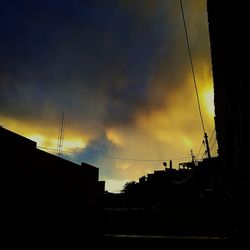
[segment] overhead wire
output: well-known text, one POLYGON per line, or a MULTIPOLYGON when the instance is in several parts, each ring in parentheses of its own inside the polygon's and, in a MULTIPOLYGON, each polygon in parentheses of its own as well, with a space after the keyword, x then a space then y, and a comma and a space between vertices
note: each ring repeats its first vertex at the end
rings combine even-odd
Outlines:
POLYGON ((197 85, 194 69, 192 58, 191 52, 190 45, 188 37, 188 33, 186 24, 184 12, 182 2, 182 0, 180 0, 180 3, 182 16, 184 27, 186 40, 188 51, 190 62, 191 69, 192 73, 193 80, 195 89, 197 102, 200 118, 204 134, 206 133, 205 131, 205 127, 203 118, 201 108, 199 96, 197 85))
MULTIPOLYGON (((119 157, 107 156, 102 156, 99 158, 103 158, 113 160, 129 161, 146 162, 161 162, 168 161, 173 160, 171 161, 185 160, 190 158, 191 157, 187 157, 169 158, 169 157, 162 159, 148 159, 130 158, 119 157)), ((56 152, 59 150, 46 147, 37 146, 38 149, 42 149, 50 151, 54 151, 56 152)), ((72 154, 75 152, 72 152, 64 150, 61 152, 70 153, 68 154, 72 154)))
POLYGON ((203 145, 204 147, 204 139, 201 144, 198 152, 196 156, 197 158, 199 156, 202 148, 203 145))
POLYGON ((170 159, 172 158, 158 159, 146 159, 130 158, 115 157, 109 156, 104 156, 100 158, 104 158, 114 160, 130 161, 134 161, 149 162, 160 162, 173 160, 174 161, 189 159, 191 157, 186 157, 174 158, 170 159))
POLYGON ((215 127, 210 137, 209 143, 210 143, 212 139, 214 134, 215 134, 215 127))
MULTIPOLYGON (((214 148, 214 147, 217 143, 216 132, 216 130, 215 127, 212 133, 210 138, 209 143, 211 145, 210 148, 211 153, 212 151, 214 148)), ((217 154, 216 152, 215 154, 217 154)))
POLYGON ((211 147, 211 151, 212 151, 214 147, 217 143, 217 142, 216 138, 213 142, 212 146, 211 147))
POLYGON ((200 161, 202 161, 206 154, 206 151, 205 151, 200 159, 200 161))
MULTIPOLYGON (((202 114, 201 108, 199 95, 196 78, 195 75, 194 67, 192 57, 189 39, 188 37, 187 24, 186 26, 185 16, 183 8, 182 0, 180 0, 180 4, 182 17, 184 26, 186 41, 190 63, 195 90, 197 103, 200 118, 202 127, 204 134, 206 134, 205 129, 204 120, 202 114)), ((113 160, 132 161, 154 162, 166 161, 166 159, 145 159, 131 158, 127 158, 108 156, 103 156, 100 158, 103 158, 113 160)), ((170 160, 182 160, 190 158, 188 157, 182 157, 180 158, 175 158, 170 160)), ((203 141, 198 152, 197 156, 199 155, 202 148, 202 145, 204 145, 204 141, 203 141)), ((51 148, 37 147, 39 148, 49 150, 56 151, 58 150, 50 149, 51 148)), ((209 141, 210 144, 212 137, 215 131, 215 128, 209 141)), ((206 150, 203 154, 201 159, 203 159, 203 158, 206 153, 206 150)), ((70 153, 72 152, 67 152, 70 153)))
MULTIPOLYGON (((55 151, 58 152, 58 150, 57 149, 52 149, 53 148, 41 147, 41 146, 37 146, 38 149, 44 149, 44 150, 48 150, 48 151, 55 151)), ((64 150, 62 152, 66 152, 64 150)), ((67 151, 66 151, 67 152, 67 151)))

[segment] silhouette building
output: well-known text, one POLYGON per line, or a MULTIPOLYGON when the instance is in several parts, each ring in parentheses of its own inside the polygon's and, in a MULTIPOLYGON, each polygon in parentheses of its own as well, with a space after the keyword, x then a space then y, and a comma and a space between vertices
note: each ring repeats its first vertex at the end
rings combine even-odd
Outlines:
POLYGON ((104 182, 98 182, 98 168, 85 163, 79 165, 38 149, 35 142, 10 131, 0 126, 0 152, 1 156, 0 160, 2 176, 4 180, 2 205, 3 204, 5 232, 13 237, 28 235, 44 239, 59 234, 60 240, 71 235, 82 235, 78 238, 84 241, 84 235, 93 236, 98 235, 101 221, 102 196, 104 191, 104 182))
POLYGON ((213 75, 214 85, 215 117, 215 121, 218 145, 218 152, 222 162, 221 167, 222 191, 226 202, 231 213, 229 218, 231 226, 231 230, 243 238, 250 238, 247 229, 249 225, 249 197, 249 174, 248 165, 244 160, 247 155, 246 147, 247 143, 247 124, 246 97, 248 92, 246 88, 249 76, 247 76, 249 70, 245 67, 247 59, 244 58, 247 53, 249 45, 246 45, 246 33, 247 31, 245 18, 247 17, 246 10, 248 9, 246 3, 239 3, 235 1, 218 1, 208 0, 207 5, 209 29, 213 75))

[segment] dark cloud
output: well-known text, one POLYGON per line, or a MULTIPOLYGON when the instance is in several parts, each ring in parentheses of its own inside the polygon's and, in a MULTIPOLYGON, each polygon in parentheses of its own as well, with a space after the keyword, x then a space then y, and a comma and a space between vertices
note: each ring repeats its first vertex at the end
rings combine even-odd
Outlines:
MULTIPOLYGON (((75 154, 71 157, 74 161, 79 163, 82 162, 86 162, 95 166, 99 166, 101 162, 103 166, 103 162, 105 162, 106 157, 110 152, 114 153, 118 151, 120 149, 114 144, 103 134, 103 135, 95 139, 91 140, 88 144, 86 148, 85 148, 81 151, 75 154)), ((109 163, 109 164, 101 168, 100 174, 103 178, 103 176, 107 176, 111 177, 115 175, 115 172, 112 164, 109 163)))
MULTIPOLYGON (((124 158, 155 158, 167 155, 180 155, 193 145, 192 141, 201 142, 196 137, 198 115, 193 109, 196 105, 189 60, 179 2, 174 0, 53 0, 10 0, 1 2, 0 15, 1 38, 0 43, 0 71, 4 68, 9 77, 0 101, 0 116, 6 124, 24 134, 31 136, 40 135, 53 145, 56 140, 61 113, 63 109, 66 115, 65 140, 71 141, 73 153, 85 145, 87 146, 70 158, 77 162, 85 161, 100 168, 101 176, 120 180, 130 179, 149 172, 145 163, 131 163, 108 160, 105 156, 124 156, 124 158), (85 143, 73 145, 76 138, 85 143)), ((183 1, 195 71, 199 87, 208 84, 210 69, 210 57, 205 6, 205 0, 197 1, 183 1)))
POLYGON ((159 101, 157 93, 167 86, 173 84, 173 81, 163 82, 157 81, 158 86, 152 88, 152 83, 161 71, 164 76, 169 72, 173 73, 174 64, 172 69, 165 68, 167 58, 171 56, 171 31, 166 24, 166 17, 167 12, 164 1, 158 1, 158 6, 151 14, 144 6, 151 5, 151 1, 147 1, 139 8, 139 2, 134 5, 131 1, 126 7, 123 1, 111 1, 107 4, 102 1, 24 1, 11 0, 3 3, 1 10, 1 22, 2 38, 0 43, 1 63, 7 70, 9 75, 8 90, 9 95, 5 97, 5 113, 11 115, 34 119, 38 113, 40 118, 47 117, 57 111, 64 109, 71 113, 80 113, 83 120, 107 124, 131 122, 135 112, 140 109, 150 109, 152 104, 159 101), (157 97, 151 99, 155 92, 157 97))
POLYGON ((86 148, 81 152, 79 152, 73 156, 77 161, 78 159, 81 161, 87 160, 92 163, 95 162, 96 162, 101 159, 111 150, 113 151, 116 147, 110 140, 109 141, 105 135, 102 135, 102 136, 90 141, 86 148))

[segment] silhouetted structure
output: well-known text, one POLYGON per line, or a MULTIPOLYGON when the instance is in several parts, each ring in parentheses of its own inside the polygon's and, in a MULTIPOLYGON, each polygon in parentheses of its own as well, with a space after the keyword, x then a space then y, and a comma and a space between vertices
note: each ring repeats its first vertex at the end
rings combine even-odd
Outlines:
POLYGON ((223 192, 225 201, 227 204, 227 210, 231 212, 229 217, 232 233, 240 235, 241 239, 237 242, 242 242, 250 238, 248 227, 249 223, 249 164, 245 163, 244 159, 247 155, 246 147, 247 143, 247 123, 246 98, 248 91, 246 88, 249 77, 248 70, 245 66, 246 62, 245 56, 247 53, 249 45, 246 45, 246 34, 248 27, 245 30, 246 24, 246 17, 247 3, 232 1, 218 1, 208 0, 207 8, 208 12, 209 29, 211 48, 213 76, 214 80, 215 106, 215 120, 219 154, 222 163, 221 168, 221 177, 223 185, 223 192))
POLYGON ((217 178, 220 166, 220 162, 219 158, 211 158, 195 164, 191 162, 192 167, 188 168, 182 168, 178 170, 171 168, 167 168, 164 170, 158 170, 140 178, 138 182, 131 182, 126 184, 118 202, 118 196, 112 197, 109 193, 105 205, 113 209, 113 222, 110 228, 106 228, 112 232, 142 234, 165 235, 228 235, 227 227, 225 209, 220 191, 220 179, 217 178))
POLYGON ((35 142, 21 136, 1 127, 0 128, 0 158, 2 177, 4 178, 3 193, 4 198, 3 202, 5 222, 4 224, 7 235, 11 237, 29 241, 33 238, 44 242, 49 239, 58 240, 58 243, 63 242, 68 238, 82 241, 86 240, 90 237, 98 237, 101 226, 101 205, 104 188, 104 182, 98 183, 98 168, 84 163, 79 165, 37 149, 35 142))

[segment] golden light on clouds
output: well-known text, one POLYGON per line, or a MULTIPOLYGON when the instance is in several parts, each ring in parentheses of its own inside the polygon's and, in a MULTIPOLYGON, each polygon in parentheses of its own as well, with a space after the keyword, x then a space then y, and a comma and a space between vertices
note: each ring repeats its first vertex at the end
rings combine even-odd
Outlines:
MULTIPOLYGON (((3 99, 7 111, 1 113, 0 120, 2 126, 37 142, 37 146, 56 150, 61 117, 59 110, 65 109, 66 118, 63 145, 63 153, 71 152, 70 159, 75 162, 84 161, 100 168, 100 175, 107 183, 108 190, 120 189, 125 180, 134 180, 157 169, 164 169, 161 161, 186 157, 191 161, 190 150, 197 154, 204 136, 201 124, 185 38, 185 34, 181 17, 179 1, 146 1, 141 5, 141 1, 123 0, 116 5, 117 14, 109 17, 96 25, 89 25, 88 21, 80 30, 69 27, 79 27, 79 20, 64 28, 69 28, 79 47, 67 43, 68 39, 63 36, 58 42, 63 42, 53 61, 51 57, 51 49, 45 50, 49 52, 43 68, 39 63, 33 68, 35 60, 22 67, 23 59, 17 65, 20 75, 12 76, 13 82, 9 84, 14 89, 3 99), (65 69, 64 51, 71 61, 69 71, 65 69), (111 21, 113 17, 118 18, 111 21), (151 159, 157 161, 146 161, 151 159)), ((190 44, 204 122, 208 135, 214 130, 214 116, 213 87, 205 0, 183 1, 188 29, 190 44)), ((46 58, 39 53, 33 58, 46 58)), ((178 161, 173 161, 174 167, 178 167, 178 161)), ((49 34, 59 34, 56 30, 49 34)))
POLYGON ((27 136, 29 139, 36 142, 39 147, 40 145, 44 147, 47 147, 48 146, 46 142, 47 140, 43 135, 39 135, 35 134, 37 135, 31 135, 27 136))
POLYGON ((126 182, 130 181, 129 179, 121 180, 123 181, 119 180, 110 178, 105 181, 105 186, 112 187, 113 192, 119 193, 121 191, 121 187, 125 185, 126 182))
POLYGON ((172 90, 172 91, 168 96, 168 100, 166 103, 166 105, 157 110, 153 111, 150 113, 144 113, 138 114, 137 119, 137 124, 141 129, 145 131, 153 138, 157 141, 162 143, 166 147, 164 148, 168 150, 172 153, 177 151, 182 152, 188 151, 198 144, 196 141, 200 139, 200 135, 197 131, 200 127, 200 121, 197 115, 197 107, 193 85, 191 81, 187 78, 186 82, 181 87, 172 90))
POLYGON ((119 169, 124 170, 128 169, 131 165, 130 163, 126 162, 119 162, 115 164, 115 167, 119 169))
POLYGON ((108 139, 109 140, 113 143, 118 146, 121 146, 123 144, 123 140, 122 135, 117 129, 113 128, 109 128, 107 129, 106 130, 106 135, 108 139))
MULTIPOLYGON (((58 128, 52 125, 45 127, 41 125, 31 123, 19 121, 14 119, 10 119, 1 117, 2 125, 16 133, 26 137, 31 140, 36 142, 38 147, 44 148, 44 150, 53 153, 53 151, 57 149, 58 137, 58 128)), ((68 153, 72 153, 76 151, 81 150, 85 148, 88 142, 89 138, 81 134, 76 131, 68 130, 70 131, 66 131, 63 142, 63 150, 66 154, 68 153)))
POLYGON ((189 137, 185 135, 183 136, 182 137, 182 141, 181 141, 186 148, 192 149, 194 145, 194 141, 191 141, 193 140, 189 137))
MULTIPOLYGON (((63 145, 62 149, 63 153, 68 154, 76 152, 74 151, 82 150, 86 147, 87 143, 82 140, 81 140, 78 138, 66 138, 68 139, 63 139, 63 145)), ((50 138, 42 138, 42 137, 41 135, 37 135, 33 136, 27 136, 28 138, 37 142, 37 146, 45 149, 46 151, 46 147, 48 149, 57 149, 58 139, 54 137, 50 138), (38 139, 41 138, 43 139, 41 140, 38 139)))
POLYGON ((206 115, 208 115, 208 117, 213 119, 214 115, 215 115, 214 108, 214 95, 213 82, 211 64, 203 59, 204 60, 200 59, 201 61, 200 70, 198 75, 197 76, 197 81, 199 85, 199 94, 201 103, 202 113, 206 112, 206 115))
MULTIPOLYGON (((57 148, 58 141, 57 137, 46 137, 42 135, 36 134, 34 135, 27 135, 27 139, 28 138, 36 142, 37 142, 37 147, 39 147, 45 150, 45 151, 56 150, 57 148)), ((81 139, 72 137, 72 138, 63 139, 63 146, 62 150, 64 154, 69 154, 82 150, 86 147, 87 143, 81 139)))
POLYGON ((202 93, 202 95, 203 101, 205 105, 204 106, 206 111, 210 116, 214 117, 214 94, 213 89, 205 89, 202 93))

